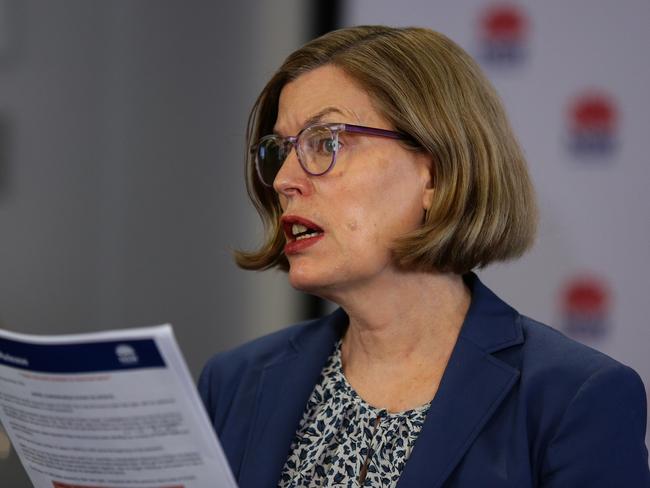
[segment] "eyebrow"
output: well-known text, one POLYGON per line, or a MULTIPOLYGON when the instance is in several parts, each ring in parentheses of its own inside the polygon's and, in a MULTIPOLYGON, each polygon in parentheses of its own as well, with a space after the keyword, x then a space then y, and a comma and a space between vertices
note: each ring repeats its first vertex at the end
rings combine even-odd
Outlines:
MULTIPOLYGON (((326 116, 333 113, 339 114, 345 116, 346 114, 341 110, 335 107, 326 107, 310 117, 306 120, 302 126, 303 128, 315 124, 319 122, 326 116)), ((281 135, 278 131, 274 128, 274 133, 281 135)))

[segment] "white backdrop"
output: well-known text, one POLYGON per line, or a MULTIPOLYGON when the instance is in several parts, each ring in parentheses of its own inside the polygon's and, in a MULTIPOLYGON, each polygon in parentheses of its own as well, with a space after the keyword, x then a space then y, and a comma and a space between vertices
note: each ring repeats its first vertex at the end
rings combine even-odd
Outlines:
POLYGON ((650 182, 650 163, 647 148, 650 137, 650 3, 646 0, 578 0, 499 3, 475 0, 422 0, 402 2, 391 0, 356 0, 345 5, 344 25, 367 24, 409 25, 430 27, 449 36, 478 60, 499 91, 527 158, 537 191, 541 214, 539 233, 535 248, 519 261, 490 267, 479 273, 484 281, 521 312, 547 323, 635 368, 650 389, 650 327, 646 293, 650 288, 650 203, 647 196, 650 182))

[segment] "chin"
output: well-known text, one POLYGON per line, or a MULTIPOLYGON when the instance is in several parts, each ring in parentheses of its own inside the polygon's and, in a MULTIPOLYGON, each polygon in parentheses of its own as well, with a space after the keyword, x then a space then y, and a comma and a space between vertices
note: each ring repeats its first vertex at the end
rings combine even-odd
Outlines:
POLYGON ((333 277, 325 270, 321 269, 317 266, 313 266, 295 261, 290 263, 290 268, 288 274, 289 282, 292 287, 298 290, 312 294, 320 294, 319 292, 333 285, 333 277))
POLYGON ((299 272, 289 269, 289 283, 294 289, 310 293, 314 293, 324 285, 323 280, 314 275, 313 273, 299 272))

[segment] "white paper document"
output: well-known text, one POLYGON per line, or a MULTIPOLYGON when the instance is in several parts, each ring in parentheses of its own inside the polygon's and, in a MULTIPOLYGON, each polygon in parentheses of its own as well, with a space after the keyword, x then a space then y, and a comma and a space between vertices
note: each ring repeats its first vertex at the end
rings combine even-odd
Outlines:
POLYGON ((0 330, 0 419, 35 488, 237 488, 224 454, 213 430, 169 325, 156 327, 66 336, 38 336, 18 334, 0 330))

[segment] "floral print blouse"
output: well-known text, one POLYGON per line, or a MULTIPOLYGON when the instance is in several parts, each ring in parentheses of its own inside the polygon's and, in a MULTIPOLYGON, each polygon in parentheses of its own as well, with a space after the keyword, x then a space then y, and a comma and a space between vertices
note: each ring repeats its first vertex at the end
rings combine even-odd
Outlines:
POLYGON ((283 469, 278 488, 356 487, 390 488, 395 487, 424 422, 430 404, 400 413, 390 413, 386 410, 373 407, 360 398, 347 381, 343 373, 341 359, 341 341, 339 341, 323 369, 318 383, 312 393, 291 446, 290 454, 283 469))

